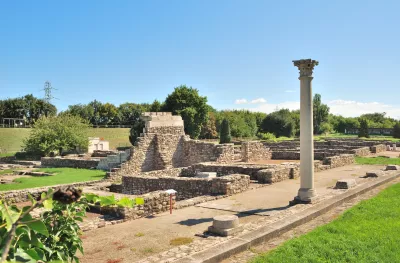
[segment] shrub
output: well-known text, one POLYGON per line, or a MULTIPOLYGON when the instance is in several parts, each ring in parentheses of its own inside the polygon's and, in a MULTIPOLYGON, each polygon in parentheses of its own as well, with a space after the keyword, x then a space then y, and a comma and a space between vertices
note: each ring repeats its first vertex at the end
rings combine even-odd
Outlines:
POLYGON ((143 130, 145 126, 145 122, 143 120, 139 120, 135 122, 130 130, 129 140, 133 146, 135 143, 137 139, 143 131, 143 130))
POLYGON ((393 137, 396 138, 400 138, 400 122, 397 122, 394 127, 393 129, 394 129, 393 133, 393 137))
POLYGON ((221 144, 226 143, 230 143, 231 141, 230 127, 229 122, 227 119, 224 119, 222 122, 221 126, 220 137, 220 142, 221 144))
POLYGON ((276 136, 272 133, 263 133, 261 132, 257 134, 258 138, 262 140, 272 141, 276 141, 276 136))
POLYGON ((291 117, 291 112, 287 109, 283 109, 278 111, 277 111, 270 114, 265 118, 262 124, 262 130, 265 132, 273 133, 276 137, 280 137, 282 136, 289 137, 293 137, 295 133, 295 122, 292 116, 291 117))

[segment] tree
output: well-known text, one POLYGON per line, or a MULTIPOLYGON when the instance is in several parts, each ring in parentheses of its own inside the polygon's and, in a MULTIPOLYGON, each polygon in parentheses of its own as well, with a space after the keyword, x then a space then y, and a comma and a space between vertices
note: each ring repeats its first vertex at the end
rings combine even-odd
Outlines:
POLYGON ((368 120, 364 118, 361 118, 360 121, 360 125, 358 137, 362 137, 369 138, 369 129, 368 120))
POLYGON ((332 132, 333 130, 331 124, 329 122, 325 122, 321 124, 320 129, 323 134, 325 134, 325 136, 332 132))
POLYGON ((207 121, 207 113, 208 111, 207 98, 199 95, 198 90, 191 87, 187 87, 186 85, 182 85, 175 88, 174 92, 168 95, 166 99, 163 107, 163 111, 167 111, 176 114, 181 115, 184 121, 185 127, 185 131, 190 137, 195 139, 199 137, 203 124, 207 121))
POLYGON ((158 100, 154 100, 152 104, 150 106, 150 112, 161 112, 162 106, 162 105, 158 100))
POLYGON ((28 138, 24 141, 25 151, 38 154, 42 156, 47 156, 52 152, 59 152, 61 155, 62 150, 73 150, 79 148, 83 149, 87 148, 89 143, 87 135, 89 126, 88 127, 88 122, 79 117, 65 114, 57 117, 42 117, 37 120, 28 138))
POLYGON ((200 137, 204 139, 211 139, 218 138, 218 134, 216 124, 216 120, 215 113, 213 112, 208 112, 208 117, 207 122, 204 123, 202 127, 200 137))
POLYGON ((231 141, 230 127, 229 122, 227 119, 224 119, 222 122, 221 126, 220 137, 220 144, 226 143, 230 143, 231 141))
POLYGON ((263 132, 269 133, 273 133, 276 137, 286 136, 287 137, 292 137, 295 133, 295 123, 291 115, 291 112, 287 109, 281 109, 281 110, 274 112, 270 114, 265 118, 263 122, 262 127, 263 132))
POLYGON ((393 132, 393 137, 396 138, 400 138, 400 122, 397 122, 393 128, 394 129, 393 132))
POLYGON ((314 130, 314 134, 318 134, 321 133, 321 124, 328 121, 329 111, 329 107, 325 104, 322 103, 320 94, 315 94, 313 100, 313 120, 314 130))

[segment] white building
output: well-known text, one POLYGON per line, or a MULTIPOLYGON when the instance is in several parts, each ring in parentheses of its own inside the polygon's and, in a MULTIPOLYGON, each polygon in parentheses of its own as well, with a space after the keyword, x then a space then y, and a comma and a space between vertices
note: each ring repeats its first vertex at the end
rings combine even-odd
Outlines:
POLYGON ((92 153, 96 150, 101 150, 108 151, 109 149, 109 141, 106 141, 98 137, 89 137, 89 140, 88 153, 92 153))

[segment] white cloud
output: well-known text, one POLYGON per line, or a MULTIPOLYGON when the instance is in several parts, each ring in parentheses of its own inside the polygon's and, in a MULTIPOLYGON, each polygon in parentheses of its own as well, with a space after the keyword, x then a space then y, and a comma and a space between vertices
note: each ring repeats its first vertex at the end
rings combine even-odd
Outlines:
POLYGON ((285 90, 285 93, 293 93, 297 91, 294 90, 285 90))
POLYGON ((236 101, 235 99, 235 104, 246 104, 249 102, 245 99, 237 99, 236 101))
POLYGON ((256 98, 258 99, 251 100, 251 102, 249 103, 254 104, 260 104, 268 102, 263 98, 256 98))
MULTIPOLYGON (((367 113, 382 112, 386 112, 388 117, 389 116, 396 119, 400 119, 400 105, 392 105, 376 102, 361 102, 346 100, 334 100, 325 102, 330 108, 330 112, 337 115, 341 115, 345 117, 356 117, 367 113)), ((258 111, 268 113, 281 109, 286 108, 290 110, 296 110, 300 108, 300 101, 287 101, 287 102, 272 104, 274 103, 265 103, 248 109, 252 111, 258 111)))
POLYGON ((388 117, 389 116, 393 118, 400 119, 400 106, 391 105, 377 102, 362 102, 343 100, 335 100, 327 102, 327 103, 332 113, 341 115, 347 117, 353 117, 361 115, 367 113, 382 112, 386 112, 388 117))

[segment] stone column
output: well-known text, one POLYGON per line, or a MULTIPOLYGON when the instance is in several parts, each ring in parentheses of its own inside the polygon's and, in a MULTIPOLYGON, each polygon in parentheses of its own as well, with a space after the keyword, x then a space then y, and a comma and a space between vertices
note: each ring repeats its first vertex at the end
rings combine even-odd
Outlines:
POLYGON ((313 114, 312 75, 314 66, 318 65, 318 61, 307 59, 293 61, 294 65, 298 67, 300 74, 299 81, 300 79, 300 181, 301 179, 300 187, 298 194, 294 199, 294 203, 310 203, 316 195, 316 192, 314 188, 314 155, 313 132, 313 114))

